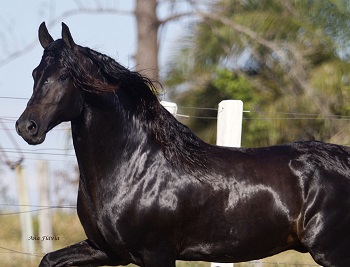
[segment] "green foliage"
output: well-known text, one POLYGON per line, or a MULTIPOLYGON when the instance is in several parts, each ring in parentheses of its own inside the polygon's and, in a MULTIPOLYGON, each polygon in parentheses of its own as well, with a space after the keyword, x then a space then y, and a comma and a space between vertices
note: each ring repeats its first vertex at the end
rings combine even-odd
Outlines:
POLYGON ((246 78, 242 76, 239 76, 234 72, 227 69, 218 69, 215 74, 215 76, 212 81, 212 85, 218 89, 219 91, 228 96, 234 96, 235 99, 239 99, 248 104, 253 100, 252 86, 246 78))
MULTIPOLYGON (((182 43, 182 47, 172 60, 165 83, 170 88, 171 96, 180 106, 205 107, 215 107, 222 99, 241 99, 244 103, 244 109, 252 111, 244 115, 243 136, 242 145, 247 146, 260 146, 299 140, 311 140, 315 139, 343 144, 350 144, 350 137, 343 134, 347 126, 339 120, 335 120, 336 116, 349 116, 349 76, 350 64, 347 59, 349 53, 350 21, 350 4, 346 0, 294 1, 260 0, 218 0, 210 3, 209 12, 203 15, 193 27, 182 43)), ((215 142, 215 130, 214 121, 203 121, 187 120, 186 123, 207 141, 215 142)), ((192 116, 204 116, 203 111, 199 111, 192 116)))

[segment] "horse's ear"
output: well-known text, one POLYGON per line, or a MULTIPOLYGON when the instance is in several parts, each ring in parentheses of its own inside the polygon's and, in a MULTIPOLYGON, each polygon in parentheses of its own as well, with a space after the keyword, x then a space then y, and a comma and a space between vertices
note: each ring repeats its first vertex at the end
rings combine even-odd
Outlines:
POLYGON ((40 44, 41 44, 44 49, 50 45, 54 40, 53 39, 49 33, 46 26, 45 22, 42 22, 39 27, 38 33, 39 39, 40 44))
POLYGON ((62 38, 65 44, 72 49, 77 45, 75 44, 69 29, 67 25, 66 24, 62 22, 62 38))

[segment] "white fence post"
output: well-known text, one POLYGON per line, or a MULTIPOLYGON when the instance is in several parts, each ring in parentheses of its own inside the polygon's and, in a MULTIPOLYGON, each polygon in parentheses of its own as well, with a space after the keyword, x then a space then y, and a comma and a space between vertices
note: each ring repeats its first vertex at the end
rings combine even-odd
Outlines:
POLYGON ((17 179, 17 187, 19 210, 19 214, 21 226, 21 239, 23 256, 27 258, 27 259, 31 261, 34 259, 30 255, 34 254, 35 250, 35 245, 34 234, 32 216, 30 212, 30 206, 29 195, 28 182, 25 171, 19 163, 15 168, 17 179))
POLYGON ((38 212, 39 228, 39 236, 42 240, 41 241, 41 253, 47 253, 53 250, 53 241, 49 238, 53 236, 52 229, 52 215, 51 210, 44 207, 50 207, 49 186, 49 175, 48 162, 41 160, 37 162, 38 178, 37 182, 39 190, 40 200, 40 204, 43 208, 38 212))
POLYGON ((236 147, 240 147, 241 145, 242 120, 243 116, 243 102, 240 100, 224 100, 219 103, 218 113, 217 128, 217 139, 216 144, 221 146, 236 147))
MULTIPOLYGON (((240 100, 224 100, 219 103, 218 111, 217 128, 217 139, 216 144, 221 146, 234 147, 240 147, 241 145, 242 120, 243 116, 243 102, 240 100)), ((211 263, 211 267, 232 267, 235 265, 232 263, 217 263, 213 262, 215 263, 211 263)))
POLYGON ((177 113, 177 104, 172 102, 164 101, 159 102, 161 103, 161 106, 162 104, 164 108, 168 110, 171 114, 175 116, 177 113))

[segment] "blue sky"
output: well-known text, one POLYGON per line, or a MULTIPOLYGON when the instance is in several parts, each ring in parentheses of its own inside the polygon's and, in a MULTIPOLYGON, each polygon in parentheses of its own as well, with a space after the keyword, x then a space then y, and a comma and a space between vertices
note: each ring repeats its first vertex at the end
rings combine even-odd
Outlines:
MULTIPOLYGON (((78 0, 74 1, 68 0, 54 1, 34 0, 30 1, 12 0, 12 1, 1 1, 0 26, 0 116, 6 125, 0 125, 0 145, 7 153, 9 159, 15 161, 20 157, 14 148, 14 144, 10 141, 8 135, 11 134, 24 152, 25 159, 23 165, 27 170, 28 182, 32 191, 31 198, 36 203, 35 191, 36 187, 36 161, 40 159, 49 160, 51 172, 54 176, 55 171, 63 168, 70 169, 75 163, 74 151, 65 149, 70 146, 69 135, 69 124, 60 125, 49 133, 44 144, 37 146, 28 146, 15 132, 14 125, 15 121, 25 108, 27 100, 18 98, 29 98, 31 94, 33 83, 31 75, 32 71, 39 63, 43 51, 37 39, 37 33, 39 25, 43 21, 49 22, 58 17, 66 11, 77 8, 77 2, 93 8, 98 2, 106 6, 111 6, 124 10, 132 11, 134 1, 116 0, 95 1, 91 0, 78 0), (28 52, 6 64, 1 64, 3 60, 13 53, 34 42, 35 44, 28 52)), ((137 43, 134 17, 125 15, 87 14, 77 14, 62 19, 70 28, 73 37, 76 43, 99 51, 112 57, 126 67, 133 68, 135 64, 132 58, 135 52, 137 43)), ((176 41, 185 25, 178 22, 170 24, 163 33, 161 41, 160 62, 161 73, 176 47, 176 41)), ((13 172, 6 166, 2 164, 0 168, 0 184, 6 184, 12 193, 15 192, 15 177, 13 172)), ((53 25, 48 24, 49 31, 54 39, 61 38, 61 26, 59 22, 53 25)), ((164 8, 159 11, 161 16, 168 11, 164 8)))

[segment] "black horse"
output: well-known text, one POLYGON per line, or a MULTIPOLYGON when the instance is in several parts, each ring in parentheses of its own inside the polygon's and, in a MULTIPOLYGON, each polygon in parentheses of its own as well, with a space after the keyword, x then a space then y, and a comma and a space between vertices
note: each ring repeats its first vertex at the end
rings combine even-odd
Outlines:
POLYGON ((125 68, 109 57, 75 43, 67 26, 62 24, 62 38, 54 41, 43 22, 39 29, 39 40, 45 51, 40 64, 33 72, 34 90, 26 108, 16 124, 17 132, 30 144, 40 144, 48 131, 63 121, 71 121, 72 135, 80 172, 80 178, 77 204, 78 214, 88 239, 81 242, 48 254, 41 261, 40 266, 73 266, 125 265, 131 263, 146 267, 174 267, 176 260, 194 261, 239 262, 262 258, 290 249, 311 253, 316 262, 324 266, 350 266, 350 148, 318 142, 299 142, 285 145, 254 149, 226 148, 207 144, 198 138, 185 126, 180 123, 160 105, 151 82, 137 73, 125 68))

